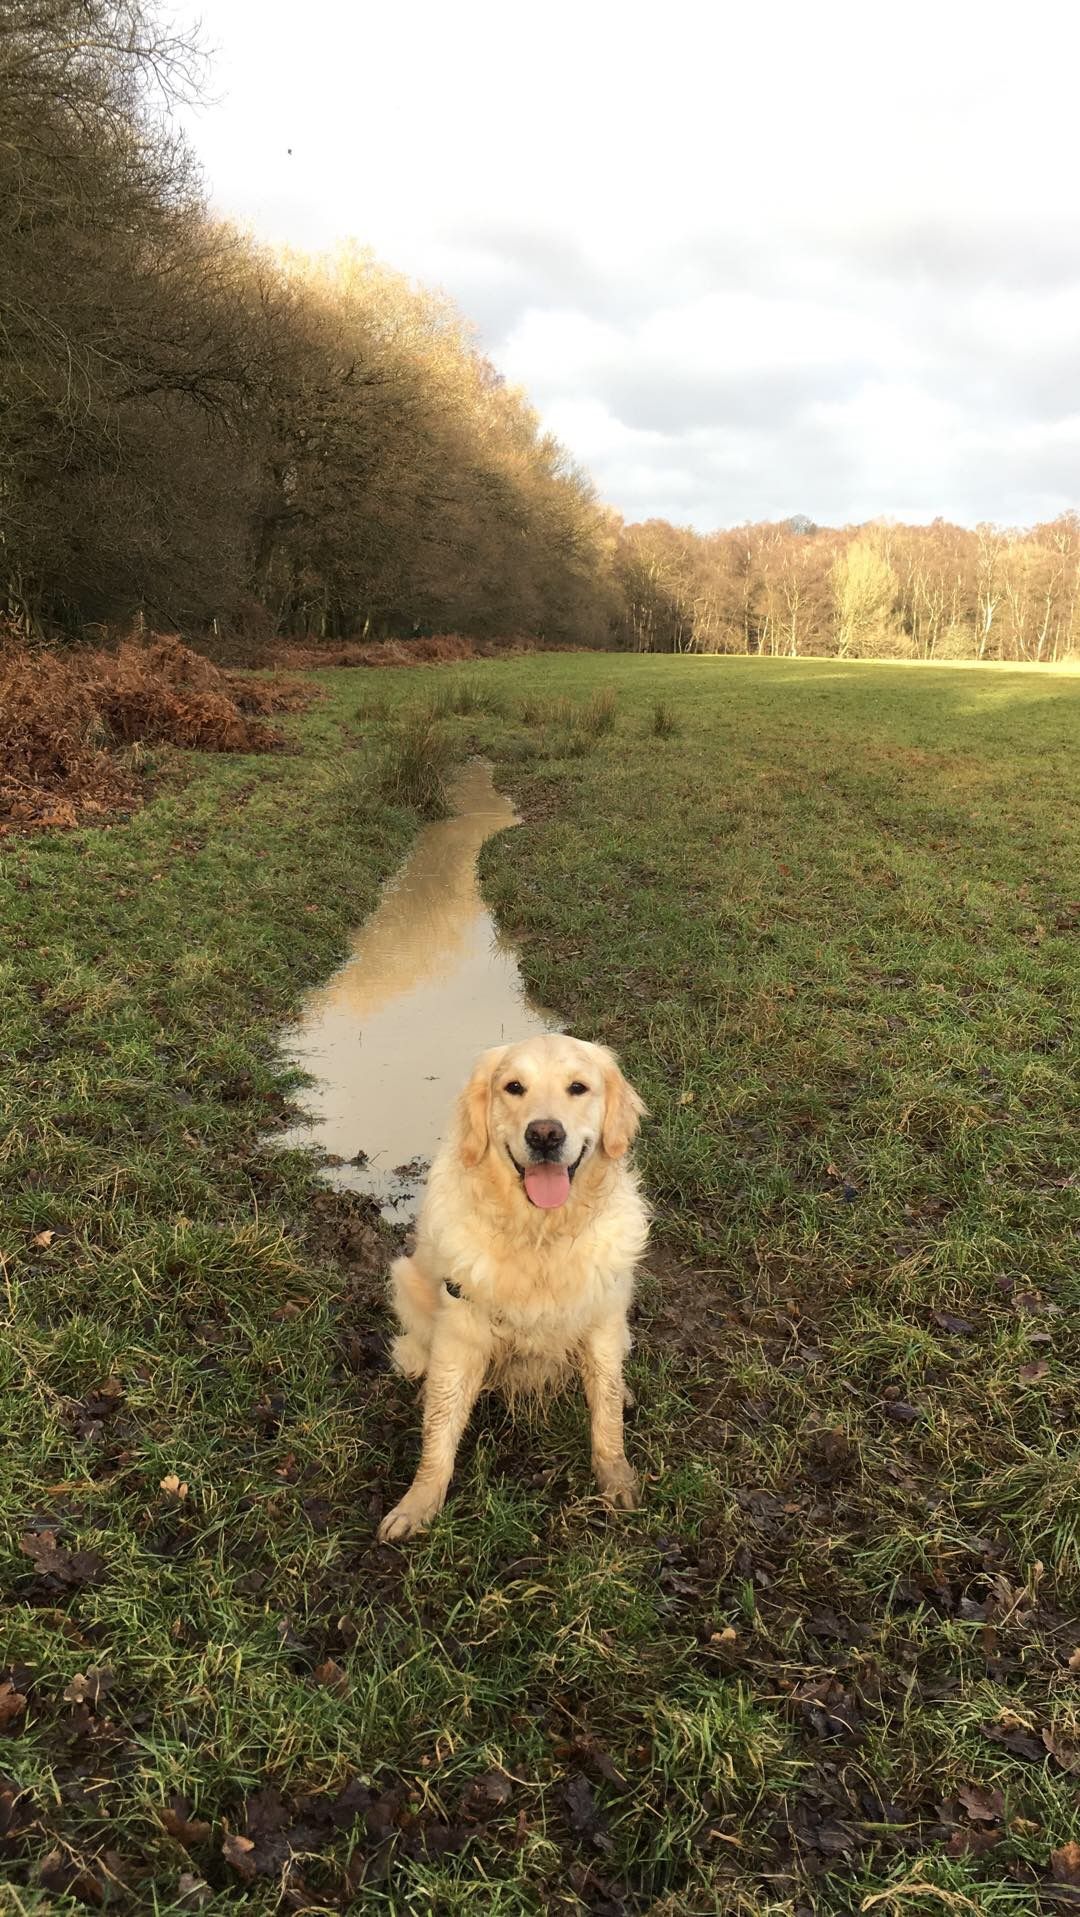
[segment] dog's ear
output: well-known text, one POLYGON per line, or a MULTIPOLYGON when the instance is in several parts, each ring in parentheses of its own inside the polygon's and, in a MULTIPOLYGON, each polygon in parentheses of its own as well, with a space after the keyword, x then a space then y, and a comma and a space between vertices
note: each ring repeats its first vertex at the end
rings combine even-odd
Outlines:
POLYGON ((637 1134, 641 1118, 647 1114, 643 1101, 622 1073, 615 1055, 603 1048, 596 1048, 601 1052, 605 1091, 605 1106, 601 1140, 603 1150, 609 1158, 618 1159, 625 1155, 637 1134))
POLYGON ((479 1165, 487 1151, 489 1143, 489 1120, 493 1077, 499 1061, 508 1048, 501 1045, 485 1051, 478 1058, 470 1078, 459 1097, 457 1111, 457 1140, 459 1156, 466 1168, 471 1169, 479 1165))

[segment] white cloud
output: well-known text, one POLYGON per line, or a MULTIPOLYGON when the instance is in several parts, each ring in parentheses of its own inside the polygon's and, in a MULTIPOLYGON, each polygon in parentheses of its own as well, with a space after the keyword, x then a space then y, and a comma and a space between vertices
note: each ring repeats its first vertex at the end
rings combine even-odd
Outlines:
POLYGON ((887 513, 1029 520, 1075 502, 1079 492, 1073 414, 1080 401, 1080 229, 1072 209, 1076 173, 1074 79, 1080 47, 1080 13, 1053 0, 1031 0, 1021 19, 1004 0, 910 0, 901 17, 848 0, 770 0, 751 10, 716 0, 522 0, 421 0, 382 9, 329 0, 206 0, 205 35, 216 48, 214 103, 189 120, 219 206, 271 240, 315 249, 354 234, 404 270, 447 288, 476 321, 494 361, 525 387, 609 500, 631 515, 663 511, 704 526, 802 510, 823 521, 887 513))

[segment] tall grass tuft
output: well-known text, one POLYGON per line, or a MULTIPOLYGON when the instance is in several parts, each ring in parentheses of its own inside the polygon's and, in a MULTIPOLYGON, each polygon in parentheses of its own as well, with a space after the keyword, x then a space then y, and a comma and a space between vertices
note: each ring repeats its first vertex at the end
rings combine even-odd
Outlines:
POLYGON ((476 714, 500 715, 505 707, 505 701, 499 693, 475 679, 451 680, 439 687, 431 699, 430 709, 434 717, 466 716, 476 714))
POLYGON ((552 699, 547 708, 547 721, 554 728, 562 726, 569 728, 575 724, 578 708, 573 699, 563 693, 552 699))
POLYGON ((653 736, 661 738, 676 736, 681 729, 673 709, 666 700, 658 698, 653 706, 647 730, 653 736))
POLYGON ((356 709, 355 721, 358 726, 375 725, 386 719, 391 711, 390 702, 384 697, 371 697, 363 699, 356 709))
POLYGON ((615 728, 617 712, 617 699, 614 687, 607 687, 599 690, 580 708, 576 717, 576 723, 581 732, 592 739, 597 739, 611 732, 615 728))
POLYGON ((539 757, 543 749, 540 741, 526 733, 512 735, 499 749, 499 757, 501 761, 509 763, 528 763, 539 757))
POLYGON ((448 810, 446 782, 454 757, 454 744, 429 710, 414 710, 407 713, 388 742, 380 770, 379 786, 382 797, 390 804, 409 808, 428 820, 445 817, 448 810))

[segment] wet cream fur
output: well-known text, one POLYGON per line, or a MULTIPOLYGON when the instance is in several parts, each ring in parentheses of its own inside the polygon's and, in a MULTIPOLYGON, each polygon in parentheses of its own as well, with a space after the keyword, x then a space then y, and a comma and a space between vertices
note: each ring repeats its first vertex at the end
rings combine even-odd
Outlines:
POLYGON ((569 1037, 550 1035, 484 1052, 457 1103, 451 1134, 433 1162, 418 1222, 416 1249, 393 1265, 389 1291, 402 1332, 393 1345, 394 1362, 407 1377, 423 1380, 423 1437, 420 1463, 411 1488, 379 1526, 382 1541, 402 1539, 427 1526, 444 1504, 460 1440, 480 1390, 493 1386, 510 1394, 554 1389, 576 1370, 582 1379, 590 1410, 593 1466, 601 1493, 614 1505, 631 1509, 637 1501, 637 1483, 625 1456, 623 1364, 631 1343, 627 1320, 635 1270, 647 1240, 648 1212, 627 1155, 645 1108, 610 1051, 569 1037), (551 1211, 530 1205, 511 1157, 526 1163, 525 1126, 540 1118, 560 1120, 566 1131, 565 1162, 584 1152, 565 1204, 551 1211), (525 1087, 524 1097, 505 1091, 515 1081, 525 1087), (569 1093, 571 1083, 586 1085, 585 1095, 569 1093), (444 1279, 460 1290, 460 1298, 447 1291, 444 1279))

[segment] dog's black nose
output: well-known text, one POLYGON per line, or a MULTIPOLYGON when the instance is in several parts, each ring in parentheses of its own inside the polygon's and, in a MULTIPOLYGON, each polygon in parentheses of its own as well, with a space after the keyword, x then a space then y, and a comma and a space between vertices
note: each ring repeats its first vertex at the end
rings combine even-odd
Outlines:
POLYGON ((565 1141, 566 1133, 562 1124, 554 1120, 538 1120, 530 1123, 525 1129, 525 1140, 531 1152, 538 1157, 554 1157, 565 1141))

